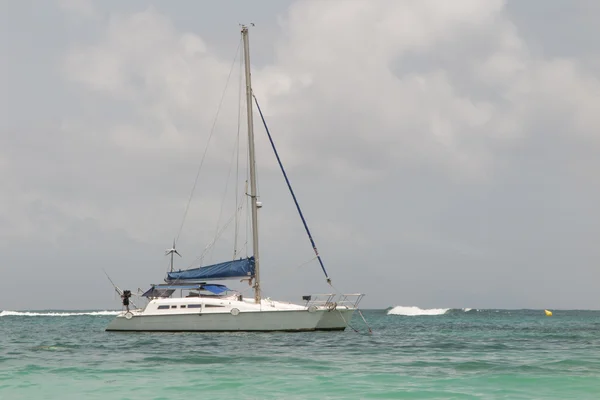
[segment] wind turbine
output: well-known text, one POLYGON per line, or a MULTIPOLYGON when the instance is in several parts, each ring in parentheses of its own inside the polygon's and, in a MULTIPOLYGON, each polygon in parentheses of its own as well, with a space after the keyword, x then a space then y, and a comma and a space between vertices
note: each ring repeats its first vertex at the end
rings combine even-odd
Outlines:
POLYGON ((172 248, 165 250, 165 255, 170 255, 170 272, 173 272, 174 256, 175 253, 181 257, 182 257, 180 253, 176 250, 175 245, 175 239, 173 242, 172 248))

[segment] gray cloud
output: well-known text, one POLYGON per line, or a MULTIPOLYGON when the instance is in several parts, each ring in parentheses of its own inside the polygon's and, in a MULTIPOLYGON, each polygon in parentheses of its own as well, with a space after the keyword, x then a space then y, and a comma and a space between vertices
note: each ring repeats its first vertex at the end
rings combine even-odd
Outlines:
MULTIPOLYGON (((0 205, 0 248, 5 256, 0 302, 2 308, 97 308, 116 306, 101 267, 122 285, 135 289, 160 280, 167 264, 161 253, 175 235, 238 43, 237 22, 256 21, 252 36, 255 90, 328 268, 340 290, 368 292, 364 306, 417 305, 423 307, 529 307, 597 308, 595 284, 599 279, 600 213, 596 210, 600 193, 594 174, 597 169, 600 85, 596 68, 600 55, 592 39, 600 33, 593 22, 599 11, 592 2, 491 2, 465 1, 441 7, 439 2, 404 3, 395 1, 359 2, 258 2, 250 9, 242 1, 237 12, 194 2, 151 6, 148 2, 63 2, 43 4, 35 14, 23 3, 5 3, 2 14, 13 16, 2 27, 12 40, 2 43, 2 53, 9 61, 2 66, 3 115, 0 127, 0 170, 6 195, 0 205), (23 280, 36 296, 22 296, 15 282, 23 280)), ((302 293, 327 290, 317 264, 300 266, 313 255, 257 119, 260 184, 262 200, 261 229, 265 288, 270 296, 297 299, 302 293)), ((192 262, 214 235, 237 127, 237 70, 236 65, 180 244, 185 266, 192 262)), ((230 230, 214 251, 213 258, 229 256, 232 247, 230 230)), ((221 223, 234 212, 231 200, 222 214, 221 223)))

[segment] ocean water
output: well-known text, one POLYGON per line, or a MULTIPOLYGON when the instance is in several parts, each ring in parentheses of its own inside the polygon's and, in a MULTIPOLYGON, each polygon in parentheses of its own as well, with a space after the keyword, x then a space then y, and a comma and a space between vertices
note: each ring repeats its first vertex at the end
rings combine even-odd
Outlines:
POLYGON ((358 316, 351 323, 359 331, 296 333, 125 333, 103 332, 115 312, 42 311, 28 312, 0 312, 0 399, 205 399, 209 398, 244 399, 600 399, 600 311, 554 311, 553 317, 545 317, 543 310, 421 310, 415 307, 396 307, 390 310, 368 310, 363 313, 373 330, 370 335, 358 316))

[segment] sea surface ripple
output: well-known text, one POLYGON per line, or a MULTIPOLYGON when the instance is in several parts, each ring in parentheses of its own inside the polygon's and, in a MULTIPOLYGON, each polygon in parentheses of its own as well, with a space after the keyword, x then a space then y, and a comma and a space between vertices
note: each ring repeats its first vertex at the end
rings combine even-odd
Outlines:
POLYGON ((103 331, 115 312, 37 311, 27 313, 3 311, 0 315, 0 399, 179 399, 216 397, 242 399, 597 399, 600 393, 600 311, 555 311, 553 317, 546 317, 542 310, 495 310, 447 309, 427 315, 396 315, 388 310, 366 310, 363 314, 375 332, 368 334, 361 318, 355 317, 351 323, 359 332, 256 333, 113 333, 103 331))

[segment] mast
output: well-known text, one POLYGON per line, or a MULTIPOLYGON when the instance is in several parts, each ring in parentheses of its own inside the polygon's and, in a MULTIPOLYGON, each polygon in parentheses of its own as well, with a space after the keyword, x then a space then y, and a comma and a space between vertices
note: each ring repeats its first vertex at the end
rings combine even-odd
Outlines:
POLYGON ((256 177, 255 152, 253 125, 253 108, 250 63, 248 28, 246 25, 242 25, 242 34, 244 49, 245 77, 246 85, 246 91, 248 143, 249 159, 251 211, 252 236, 253 240, 253 253, 255 261, 255 281, 254 285, 255 297, 255 301, 258 305, 261 300, 259 257, 258 224, 257 186, 256 177))

